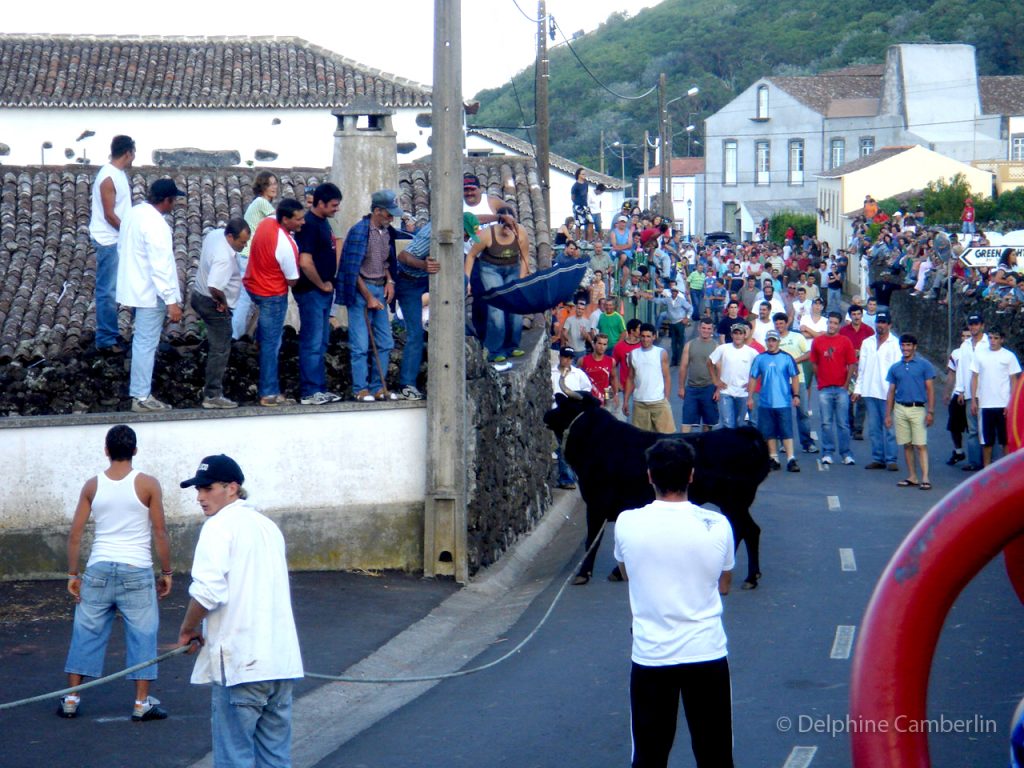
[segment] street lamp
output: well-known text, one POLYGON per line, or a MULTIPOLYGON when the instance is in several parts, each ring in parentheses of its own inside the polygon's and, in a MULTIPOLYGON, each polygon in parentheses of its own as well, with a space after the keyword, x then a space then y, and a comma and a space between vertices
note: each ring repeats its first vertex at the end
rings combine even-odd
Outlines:
POLYGON ((687 242, 692 242, 692 230, 693 226, 692 221, 692 211, 693 201, 689 197, 686 201, 688 212, 687 242))
POLYGON ((696 130, 696 126, 692 124, 686 126, 685 130, 687 134, 687 157, 691 157, 691 151, 692 133, 696 130))
POLYGON ((668 111, 668 106, 677 101, 697 96, 701 90, 695 85, 690 87, 685 94, 666 101, 665 96, 665 75, 661 74, 659 81, 660 115, 659 127, 662 147, 660 173, 660 207, 663 217, 674 219, 674 215, 670 193, 672 152, 671 147, 671 132, 668 111))

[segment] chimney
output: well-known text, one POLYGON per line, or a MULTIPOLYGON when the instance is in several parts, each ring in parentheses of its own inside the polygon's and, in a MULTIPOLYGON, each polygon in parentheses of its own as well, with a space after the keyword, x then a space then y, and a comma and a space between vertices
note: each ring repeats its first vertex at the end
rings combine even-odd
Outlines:
POLYGON ((392 123, 393 109, 382 106, 369 97, 363 96, 352 101, 349 105, 332 111, 337 120, 333 161, 329 176, 330 181, 338 185, 344 194, 339 212, 332 221, 336 234, 343 237, 350 227, 369 212, 369 204, 372 193, 381 189, 391 189, 398 193, 397 135, 392 123))

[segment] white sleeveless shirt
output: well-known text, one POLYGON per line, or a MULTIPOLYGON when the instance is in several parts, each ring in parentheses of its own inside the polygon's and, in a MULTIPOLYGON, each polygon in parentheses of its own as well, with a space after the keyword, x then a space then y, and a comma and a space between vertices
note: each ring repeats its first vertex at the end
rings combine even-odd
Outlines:
POLYGON ((91 206, 91 216, 89 228, 90 235, 98 244, 106 246, 117 244, 120 231, 112 227, 105 217, 100 190, 100 186, 105 179, 110 178, 114 184, 115 192, 114 212, 122 221, 132 206, 132 195, 127 173, 113 165, 108 163, 101 168, 94 181, 92 189, 91 206))
POLYGON ((139 473, 137 469, 132 471, 120 481, 111 480, 103 471, 97 475, 97 486, 91 513, 95 526, 95 536, 87 567, 97 562, 115 562, 142 568, 152 568, 151 524, 148 507, 139 500, 135 488, 135 479, 139 473))
POLYGON ((636 348, 629 352, 629 362, 634 371, 634 382, 635 386, 633 396, 636 402, 645 403, 658 402, 666 398, 662 365, 662 357, 664 350, 655 344, 650 349, 636 348))

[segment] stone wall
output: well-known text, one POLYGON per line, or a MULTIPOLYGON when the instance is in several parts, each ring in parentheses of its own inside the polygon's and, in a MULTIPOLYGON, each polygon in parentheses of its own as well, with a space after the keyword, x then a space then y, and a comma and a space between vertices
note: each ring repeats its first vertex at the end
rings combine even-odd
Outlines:
POLYGON ((498 373, 485 362, 478 341, 467 338, 467 393, 469 434, 467 444, 468 497, 467 502, 467 547, 470 574, 493 563, 522 535, 532 529, 549 507, 551 499, 548 481, 555 444, 552 434, 544 425, 542 418, 551 403, 550 359, 544 333, 524 333, 523 344, 527 353, 510 371, 498 373))

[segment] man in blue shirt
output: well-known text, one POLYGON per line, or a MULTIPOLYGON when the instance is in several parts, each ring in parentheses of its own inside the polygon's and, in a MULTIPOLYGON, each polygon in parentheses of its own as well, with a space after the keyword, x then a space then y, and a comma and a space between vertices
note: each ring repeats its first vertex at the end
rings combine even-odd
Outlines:
POLYGON ((900 339, 901 360, 890 367, 887 377, 889 384, 887 399, 885 425, 888 429, 895 427, 896 442, 903 446, 909 477, 896 483, 900 487, 919 487, 923 490, 930 490, 928 454, 927 449, 927 429, 934 422, 934 385, 935 371, 930 362, 916 355, 918 339, 910 334, 903 334, 900 339), (920 470, 920 483, 915 468, 915 456, 920 470))
POLYGON ((714 280, 710 285, 706 284, 704 292, 704 300, 716 325, 720 322, 728 295, 724 283, 723 279, 719 277, 714 280))
MULTIPOLYGON (((756 357, 751 366, 748 392, 754 393, 757 382, 760 386, 757 426, 768 443, 771 467, 776 470, 782 468, 778 458, 778 440, 781 440, 788 457, 787 472, 800 472, 795 456, 792 437, 792 407, 799 407, 799 371, 792 355, 780 352, 780 333, 774 329, 768 331, 765 337, 767 350, 756 357)), ((748 397, 748 410, 754 408, 753 394, 748 397)))

